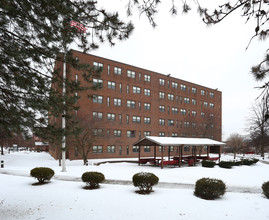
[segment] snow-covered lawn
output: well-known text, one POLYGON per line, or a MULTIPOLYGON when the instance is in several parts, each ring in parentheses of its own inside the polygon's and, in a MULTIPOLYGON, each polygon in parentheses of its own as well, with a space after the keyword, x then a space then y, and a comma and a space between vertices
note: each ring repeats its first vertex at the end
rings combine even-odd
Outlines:
MULTIPOLYGON (((75 219, 126 220, 133 219, 137 220, 148 219, 207 219, 211 218, 218 219, 269 219, 269 201, 260 193, 262 183, 269 180, 268 165, 259 162, 255 165, 235 167, 231 169, 213 168, 204 168, 200 166, 176 168, 166 167, 162 170, 158 167, 142 166, 132 163, 108 163, 97 166, 82 166, 82 161, 67 161, 67 172, 63 173, 55 160, 47 153, 18 152, 0 156, 0 160, 5 160, 5 168, 0 170, 0 219, 6 220, 11 219, 75 219), (233 187, 253 189, 255 193, 249 193, 227 192, 222 198, 212 201, 207 201, 193 196, 193 188, 184 189, 175 187, 165 188, 156 186, 153 193, 149 195, 140 195, 135 193, 135 188, 131 185, 119 185, 101 184, 101 188, 97 190, 83 190, 84 183, 76 181, 62 181, 57 179, 62 178, 71 179, 79 179, 84 171, 98 171, 103 173, 107 179, 116 180, 131 180, 134 173, 142 171, 151 172, 158 176, 161 182, 194 184, 197 179, 204 177, 212 177, 222 179, 231 190, 233 187), (38 166, 44 166, 52 168, 55 172, 57 178, 53 178, 51 183, 40 186, 31 186, 36 181, 29 176, 30 169, 38 166), (17 174, 15 175, 7 175, 2 173, 17 174)), ((101 160, 90 160, 91 165, 101 160)), ((231 156, 224 156, 223 159, 231 159, 231 156)))

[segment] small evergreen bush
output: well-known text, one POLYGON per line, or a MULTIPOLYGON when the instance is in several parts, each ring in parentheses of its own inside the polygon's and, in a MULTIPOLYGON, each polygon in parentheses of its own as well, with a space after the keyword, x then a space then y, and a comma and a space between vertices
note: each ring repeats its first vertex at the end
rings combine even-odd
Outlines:
POLYGON ((241 159, 243 165, 245 165, 249 166, 253 164, 255 162, 251 159, 241 159))
POLYGON ((269 181, 268 181, 264 183, 263 183, 262 187, 263 193, 269 200, 269 181))
POLYGON ((43 167, 35 167, 37 168, 33 168, 30 172, 30 175, 38 180, 38 182, 42 184, 43 183, 46 181, 48 181, 53 177, 55 173, 54 172, 51 168, 43 167))
POLYGON ((203 160, 202 163, 202 167, 210 167, 210 168, 214 167, 216 163, 214 161, 208 160, 203 160))
POLYGON ((241 166, 243 164, 241 160, 239 161, 233 161, 233 166, 241 166))
POLYGON ((81 180, 86 183, 86 187, 83 188, 87 189, 96 189, 100 187, 99 183, 103 182, 105 180, 105 176, 102 173, 98 172, 85 172, 85 174, 84 172, 81 178, 83 179, 81 180))
POLYGON ((143 194, 150 194, 148 193, 152 192, 152 188, 153 186, 158 184, 159 180, 159 178, 155 175, 152 173, 145 172, 141 172, 134 175, 132 181, 133 179, 133 184, 134 186, 139 188, 139 189, 138 193, 143 194))
POLYGON ((226 190, 226 186, 223 182, 222 180, 216 179, 207 178, 198 179, 195 185, 195 189, 194 194, 199 197, 208 200, 213 200, 220 197, 220 196, 224 195, 224 194, 226 190))
POLYGON ((256 164, 259 160, 260 159, 254 158, 252 158, 254 164, 256 164))
POLYGON ((224 168, 231 169, 234 163, 233 161, 220 161, 219 163, 219 167, 224 168))

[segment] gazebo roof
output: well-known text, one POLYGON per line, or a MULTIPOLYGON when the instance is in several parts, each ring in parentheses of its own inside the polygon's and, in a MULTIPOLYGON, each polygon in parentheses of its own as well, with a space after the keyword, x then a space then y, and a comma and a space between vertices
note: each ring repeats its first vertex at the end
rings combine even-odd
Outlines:
POLYGON ((182 145, 197 146, 206 146, 204 145, 213 146, 217 146, 224 145, 224 143, 210 139, 206 138, 192 138, 172 137, 163 137, 151 136, 147 136, 138 141, 133 144, 135 146, 155 146, 153 145, 162 146, 178 146, 182 145))

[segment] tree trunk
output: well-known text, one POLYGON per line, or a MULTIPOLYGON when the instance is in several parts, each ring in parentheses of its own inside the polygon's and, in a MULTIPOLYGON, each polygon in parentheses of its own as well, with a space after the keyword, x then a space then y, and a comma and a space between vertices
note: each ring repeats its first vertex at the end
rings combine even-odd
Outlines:
POLYGON ((1 155, 4 155, 4 148, 2 144, 1 147, 1 155))

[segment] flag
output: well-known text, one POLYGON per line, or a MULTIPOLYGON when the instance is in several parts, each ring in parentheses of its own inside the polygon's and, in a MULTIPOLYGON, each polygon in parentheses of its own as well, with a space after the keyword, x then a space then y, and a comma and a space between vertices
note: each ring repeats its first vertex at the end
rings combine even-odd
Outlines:
POLYGON ((80 32, 84 32, 85 33, 87 29, 87 28, 78 22, 72 20, 71 22, 70 20, 70 26, 72 27, 76 27, 80 32))

